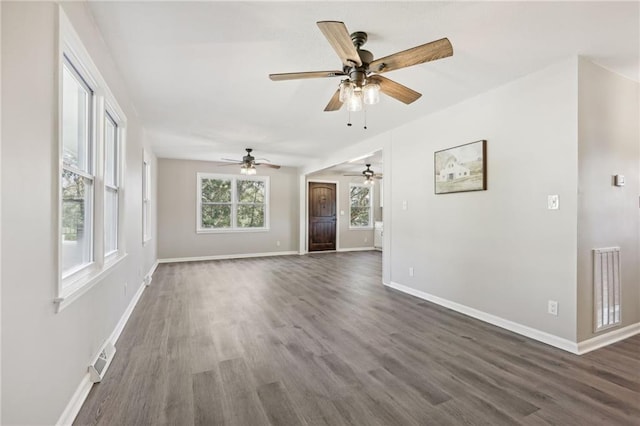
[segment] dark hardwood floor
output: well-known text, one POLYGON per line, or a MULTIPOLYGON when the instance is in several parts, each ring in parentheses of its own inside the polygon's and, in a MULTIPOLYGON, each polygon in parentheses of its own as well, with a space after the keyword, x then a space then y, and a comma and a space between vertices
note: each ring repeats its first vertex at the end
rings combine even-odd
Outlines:
POLYGON ((545 425, 640 425, 640 336, 579 357, 382 286, 380 252, 354 252, 160 265, 116 345, 118 352, 103 382, 94 386, 75 424, 128 425, 308 425, 545 425))

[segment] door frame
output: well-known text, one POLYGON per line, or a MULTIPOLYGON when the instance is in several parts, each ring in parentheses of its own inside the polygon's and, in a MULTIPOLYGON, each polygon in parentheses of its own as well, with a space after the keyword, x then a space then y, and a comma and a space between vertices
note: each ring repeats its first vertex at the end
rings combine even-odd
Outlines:
POLYGON ((314 251, 313 253, 330 253, 339 251, 340 247, 339 243, 340 239, 339 237, 340 233, 340 203, 339 181, 333 180, 314 179, 314 178, 307 179, 305 178, 305 193, 304 202, 305 206, 304 245, 304 252, 309 254, 309 206, 308 208, 309 200, 309 183, 328 183, 336 185, 335 197, 336 205, 336 247, 335 251, 333 250, 314 251))

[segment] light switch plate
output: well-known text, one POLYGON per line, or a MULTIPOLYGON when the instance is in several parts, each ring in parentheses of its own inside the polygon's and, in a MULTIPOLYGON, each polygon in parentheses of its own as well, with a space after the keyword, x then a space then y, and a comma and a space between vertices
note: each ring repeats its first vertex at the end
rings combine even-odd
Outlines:
POLYGON ((614 178, 614 182, 615 186, 621 187, 625 185, 625 179, 624 175, 615 175, 614 178))
POLYGON ((559 209, 559 196, 557 195, 548 195, 548 209, 551 210, 555 210, 559 209))

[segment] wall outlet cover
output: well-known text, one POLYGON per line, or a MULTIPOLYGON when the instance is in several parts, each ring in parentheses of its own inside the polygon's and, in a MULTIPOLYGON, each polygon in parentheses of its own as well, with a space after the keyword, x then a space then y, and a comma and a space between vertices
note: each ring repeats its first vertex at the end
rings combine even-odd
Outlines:
POLYGON ((559 209, 559 196, 557 195, 548 195, 548 209, 551 210, 555 210, 559 209))

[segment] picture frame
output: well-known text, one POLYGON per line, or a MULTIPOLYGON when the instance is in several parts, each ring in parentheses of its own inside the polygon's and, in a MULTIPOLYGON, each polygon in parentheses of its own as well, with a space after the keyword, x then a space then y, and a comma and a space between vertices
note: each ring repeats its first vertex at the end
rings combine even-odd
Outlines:
POLYGON ((486 144, 486 139, 473 142, 434 152, 434 190, 435 194, 445 194, 462 192, 481 191, 487 189, 486 144))

